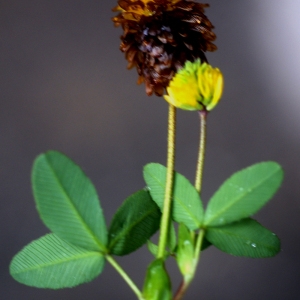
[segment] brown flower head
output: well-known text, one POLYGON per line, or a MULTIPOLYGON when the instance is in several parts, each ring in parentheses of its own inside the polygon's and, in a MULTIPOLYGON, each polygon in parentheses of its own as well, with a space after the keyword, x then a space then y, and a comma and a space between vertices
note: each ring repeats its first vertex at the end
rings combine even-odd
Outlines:
POLYGON ((216 37, 212 30, 213 26, 204 13, 204 8, 210 6, 207 4, 201 4, 193 1, 183 0, 118 0, 118 6, 113 9, 120 13, 112 19, 116 26, 121 25, 124 31, 121 37, 121 43, 120 48, 128 61, 128 69, 136 67, 139 75, 138 83, 145 82, 146 92, 149 96, 154 93, 161 97, 176 71, 182 68, 186 61, 194 61, 199 58, 202 61, 207 61, 204 52, 216 50, 216 46, 212 43, 216 37))

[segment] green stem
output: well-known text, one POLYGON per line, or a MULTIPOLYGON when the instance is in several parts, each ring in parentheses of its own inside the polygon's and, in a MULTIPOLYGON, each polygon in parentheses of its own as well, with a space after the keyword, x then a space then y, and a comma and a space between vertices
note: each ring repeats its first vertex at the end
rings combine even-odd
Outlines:
POLYGON ((205 155, 206 137, 206 123, 207 111, 199 111, 200 121, 200 138, 198 156, 197 167, 195 181, 195 187, 200 194, 201 191, 203 174, 204 160, 205 155))
POLYGON ((196 270, 196 268, 200 260, 201 253, 201 249, 203 241, 205 234, 205 230, 203 229, 201 229, 198 234, 196 241, 195 250, 194 259, 195 265, 194 274, 196 270))
MULTIPOLYGON (((197 166, 195 180, 195 187, 200 194, 202 186, 202 182, 204 165, 205 152, 206 142, 206 125, 207 111, 199 111, 200 123, 200 138, 198 154, 197 166)), ((186 291, 194 277, 200 258, 202 244, 205 233, 204 229, 201 229, 196 237, 195 247, 194 260, 194 268, 192 274, 185 276, 175 295, 173 299, 176 300, 181 300, 186 291)), ((192 232, 194 238, 196 233, 192 232)))
POLYGON ((160 232, 158 248, 157 258, 164 258, 165 250, 167 242, 169 226, 170 218, 171 207, 173 186, 174 168, 175 162, 175 143, 176 121, 176 108, 170 104, 169 106, 168 129, 168 139, 167 162, 167 169, 166 182, 164 202, 162 217, 160 227, 160 232))
POLYGON ((121 276, 126 282, 136 295, 139 300, 144 300, 143 294, 142 293, 131 279, 128 275, 116 261, 112 256, 108 255, 106 255, 106 258, 107 260, 115 269, 121 276))
POLYGON ((185 276, 176 293, 173 299, 174 300, 181 300, 189 286, 193 279, 195 275, 197 267, 198 264, 200 259, 201 249, 202 244, 205 233, 204 230, 200 230, 200 231, 197 237, 195 249, 194 260, 194 268, 192 274, 190 274, 187 276, 185 276))

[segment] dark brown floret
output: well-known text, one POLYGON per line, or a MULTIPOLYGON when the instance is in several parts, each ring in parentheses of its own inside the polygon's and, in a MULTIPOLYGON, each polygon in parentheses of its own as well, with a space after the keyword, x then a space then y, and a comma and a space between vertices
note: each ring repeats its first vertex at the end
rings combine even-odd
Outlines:
POLYGON ((216 46, 212 43, 216 37, 212 30, 214 27, 204 14, 204 9, 209 4, 202 4, 191 1, 181 0, 156 0, 152 1, 142 0, 135 1, 127 0, 119 0, 117 10, 121 11, 113 20, 116 26, 121 25, 124 31, 121 37, 121 43, 120 48, 125 54, 128 64, 128 69, 136 67, 139 76, 138 83, 145 82, 146 92, 149 96, 154 93, 159 96, 162 96, 171 79, 178 69, 182 68, 187 60, 193 61, 199 58, 203 61, 207 61, 204 51, 216 51, 216 46))

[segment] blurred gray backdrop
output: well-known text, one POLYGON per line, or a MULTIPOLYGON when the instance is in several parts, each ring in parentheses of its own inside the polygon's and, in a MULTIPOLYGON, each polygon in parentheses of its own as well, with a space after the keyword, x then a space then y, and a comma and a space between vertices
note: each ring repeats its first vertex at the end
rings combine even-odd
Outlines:
MULTIPOLYGON (((111 9, 117 1, 99 0, 11 0, 0 2, 0 154, 0 189, 1 193, 0 246, 0 298, 5 300, 70 299, 135 299, 131 291, 115 271, 107 264, 102 275, 90 283, 71 289, 53 291, 26 287, 14 281, 8 274, 8 266, 13 255, 31 241, 48 232, 36 212, 30 185, 30 173, 33 160, 40 153, 50 149, 63 151, 81 166, 96 185, 108 224, 115 210, 127 196, 144 186, 141 167, 149 162, 166 163, 166 145, 167 104, 162 98, 145 96, 144 86, 136 86, 137 75, 135 70, 127 71, 125 59, 119 48, 121 30, 113 27, 111 9)), ((300 163, 299 158, 300 136, 300 17, 300 0, 238 0, 208 1, 211 6, 206 12, 216 28, 218 51, 208 55, 209 62, 223 71, 225 78, 224 95, 218 107, 209 115, 207 157, 205 165, 203 198, 206 202, 217 187, 232 173, 253 163, 265 160, 274 160, 282 164, 285 171, 284 185, 273 199, 256 217, 262 224, 278 234, 282 242, 282 252, 274 258, 259 260, 232 257, 211 247, 203 253, 197 276, 186 296, 186 300, 201 299, 211 300, 218 299, 300 299, 300 163)), ((198 141, 198 115, 192 112, 178 112, 178 147, 176 169, 193 181, 198 141)), ((151 257, 143 247, 133 254, 118 260, 141 287, 144 271, 151 257)), ((170 262, 170 269, 177 285, 180 279, 176 266, 170 262)))

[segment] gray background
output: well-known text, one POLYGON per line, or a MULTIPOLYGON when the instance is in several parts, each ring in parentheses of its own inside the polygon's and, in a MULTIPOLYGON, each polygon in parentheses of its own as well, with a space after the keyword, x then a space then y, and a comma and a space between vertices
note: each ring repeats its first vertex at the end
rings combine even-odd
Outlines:
MULTIPOLYGON (((143 86, 136 86, 137 72, 126 70, 126 61, 118 49, 121 30, 113 28, 111 7, 115 6, 115 1, 45 0, 0 0, 0 152, 1 218, 0 299, 134 299, 132 292, 110 266, 106 265, 104 273, 94 281, 76 288, 55 291, 30 288, 15 282, 8 274, 9 260, 26 244, 48 232, 36 212, 30 186, 31 163, 38 154, 49 149, 60 150, 76 161, 85 171, 97 187, 108 224, 116 209, 127 196, 143 187, 142 166, 149 162, 165 163, 166 145, 167 103, 161 98, 146 96, 143 86)), ((300 240, 299 235, 300 202, 299 139, 300 125, 300 75, 299 66, 300 62, 299 21, 300 5, 298 0, 250 0, 214 1, 206 12, 216 28, 218 51, 208 55, 210 63, 223 71, 225 78, 224 96, 218 107, 209 115, 207 157, 205 166, 203 198, 206 202, 217 187, 233 172, 258 161, 275 160, 282 164, 285 171, 285 183, 273 200, 256 217, 264 225, 279 235, 282 242, 282 252, 274 258, 259 260, 232 257, 212 248, 203 253, 197 276, 185 299, 300 299, 300 240)), ((193 181, 198 141, 198 118, 195 112, 178 112, 178 136, 177 169, 193 181)), ((118 259, 138 284, 142 286, 144 270, 151 257, 144 248, 129 256, 118 259)), ((170 268, 177 285, 180 281, 177 269, 171 261, 170 268)))

